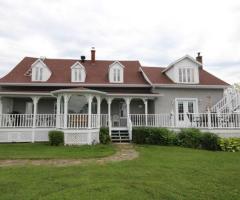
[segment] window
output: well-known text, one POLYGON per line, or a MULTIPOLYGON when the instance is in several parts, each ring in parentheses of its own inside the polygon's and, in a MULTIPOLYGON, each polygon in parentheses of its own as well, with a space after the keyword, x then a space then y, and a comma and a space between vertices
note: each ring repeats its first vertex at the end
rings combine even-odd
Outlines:
POLYGON ((192 68, 179 68, 178 72, 179 76, 179 82, 182 83, 194 83, 194 69, 192 68))
POLYGON ((42 81, 43 79, 43 68, 41 67, 36 67, 35 70, 35 80, 38 81, 42 81))
POLYGON ((71 81, 74 82, 85 82, 86 74, 85 68, 81 63, 77 62, 71 67, 71 81))
POLYGON ((77 69, 73 69, 74 75, 73 83, 74 82, 83 82, 83 78, 82 80, 83 74, 82 76, 83 71, 82 73, 83 70, 79 68, 75 68, 77 69))
POLYGON ((124 66, 118 61, 116 61, 110 65, 109 66, 109 75, 108 73, 109 78, 109 82, 112 83, 123 83, 124 81, 124 66))
POLYGON ((121 70, 117 68, 113 69, 113 82, 121 82, 121 70))

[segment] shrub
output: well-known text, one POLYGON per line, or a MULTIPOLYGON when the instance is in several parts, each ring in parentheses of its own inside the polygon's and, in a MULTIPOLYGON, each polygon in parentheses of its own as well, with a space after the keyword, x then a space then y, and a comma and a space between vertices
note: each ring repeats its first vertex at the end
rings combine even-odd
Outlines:
POLYGON ((214 151, 219 150, 219 139, 220 139, 216 134, 208 132, 204 132, 203 134, 202 132, 201 141, 201 148, 208 150, 212 150, 214 151))
POLYGON ((151 128, 141 127, 136 127, 138 128, 133 128, 132 133, 132 141, 137 144, 146 144, 148 140, 149 134, 149 129, 151 128))
POLYGON ((172 141, 170 141, 174 138, 171 137, 172 133, 172 131, 171 131, 166 128, 150 128, 149 131, 148 141, 146 141, 150 144, 167 145, 173 144, 172 143, 172 141))
POLYGON ((133 138, 133 142, 139 144, 147 144, 164 145, 175 145, 177 142, 176 134, 172 131, 166 128, 152 128, 143 127, 139 128, 134 128, 132 134, 133 138))
POLYGON ((240 138, 221 138, 219 142, 220 147, 222 151, 233 152, 235 152, 240 151, 240 138))
POLYGON ((64 143, 64 133, 61 131, 49 131, 48 135, 49 139, 50 146, 51 145, 57 146, 64 143))
POLYGON ((109 144, 111 141, 111 139, 109 135, 109 129, 107 128, 100 128, 100 132, 99 137, 100 143, 105 144, 109 144))
POLYGON ((179 145, 186 147, 195 148, 199 148, 201 144, 201 134, 200 130, 194 128, 190 128, 188 129, 181 129, 181 130, 178 135, 178 139, 179 145))

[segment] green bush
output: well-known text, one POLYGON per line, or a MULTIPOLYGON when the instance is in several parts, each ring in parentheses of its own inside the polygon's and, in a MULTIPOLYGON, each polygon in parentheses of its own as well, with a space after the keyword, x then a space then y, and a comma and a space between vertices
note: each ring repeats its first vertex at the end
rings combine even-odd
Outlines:
POLYGON ((219 142, 220 147, 222 151, 233 152, 235 152, 240 151, 240 138, 221 138, 219 142))
POLYGON ((193 148, 200 148, 201 144, 201 138, 202 134, 201 134, 200 130, 194 128, 190 128, 188 129, 181 129, 181 130, 178 135, 178 141, 180 146, 188 147, 193 148))
POLYGON ((176 134, 172 131, 166 128, 152 128, 143 127, 139 128, 133 128, 132 136, 133 138, 133 142, 139 144, 147 144, 164 145, 175 145, 177 142, 176 134))
POLYGON ((201 138, 201 148, 203 149, 217 151, 215 150, 219 150, 219 139, 220 139, 216 134, 208 132, 203 132, 201 138))
POLYGON ((146 144, 148 140, 149 134, 149 129, 151 128, 143 127, 136 127, 138 128, 133 128, 132 133, 132 141, 137 144, 146 144))
POLYGON ((107 128, 102 128, 104 127, 100 128, 100 132, 99 137, 100 143, 105 144, 109 144, 111 141, 111 139, 109 135, 109 129, 107 128))
POLYGON ((57 146, 64 143, 64 133, 61 131, 57 131, 53 130, 55 131, 49 131, 48 135, 49 139, 49 141, 50 145, 55 146, 57 146))

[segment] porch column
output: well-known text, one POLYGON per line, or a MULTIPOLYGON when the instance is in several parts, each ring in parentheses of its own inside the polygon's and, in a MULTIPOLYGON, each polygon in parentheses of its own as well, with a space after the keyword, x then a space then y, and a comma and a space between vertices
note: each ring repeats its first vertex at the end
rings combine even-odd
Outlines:
POLYGON ((112 98, 108 98, 107 100, 108 106, 108 119, 109 133, 110 137, 111 135, 111 125, 112 127, 111 122, 111 108, 112 98))
POLYGON ((91 116, 92 112, 91 114, 92 106, 92 101, 93 97, 90 95, 88 95, 88 129, 90 129, 92 125, 91 122, 91 116))
POLYGON ((71 96, 72 95, 66 94, 62 97, 64 97, 64 129, 68 128, 67 127, 68 113, 68 103, 71 96))
POLYGON ((57 105, 56 112, 56 126, 57 128, 61 128, 61 123, 60 122, 61 118, 60 113, 61 115, 60 111, 60 108, 61 104, 60 106, 61 100, 61 95, 58 95, 57 98, 57 102, 56 107, 57 105))
POLYGON ((144 100, 145 110, 145 125, 148 126, 148 118, 147 120, 148 116, 148 99, 144 99, 143 102, 144 100))
POLYGON ((2 114, 3 110, 3 107, 2 98, 0 95, 0 127, 2 127, 2 116, 3 112, 2 114))
POLYGON ((2 97, 0 95, 0 115, 2 115, 3 106, 2 101, 2 97))
POLYGON ((101 124, 101 120, 100 122, 101 118, 101 98, 99 95, 97 98, 97 120, 98 120, 97 124, 98 122, 97 127, 100 128, 101 124))
POLYGON ((41 97, 32 97, 33 103, 33 124, 32 139, 32 143, 34 143, 35 137, 35 131, 36 125, 36 121, 37 117, 36 119, 37 113, 38 102, 40 98, 41 97))
POLYGON ((125 98, 126 105, 127 117, 129 117, 130 111, 130 100, 132 99, 128 98, 125 98))

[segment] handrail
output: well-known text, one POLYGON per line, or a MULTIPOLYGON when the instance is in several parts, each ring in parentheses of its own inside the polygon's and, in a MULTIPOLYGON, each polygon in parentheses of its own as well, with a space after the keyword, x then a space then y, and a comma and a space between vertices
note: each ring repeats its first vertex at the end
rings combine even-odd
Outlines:
POLYGON ((131 142, 132 138, 132 122, 130 117, 128 114, 127 119, 127 124, 129 135, 129 139, 131 142))

